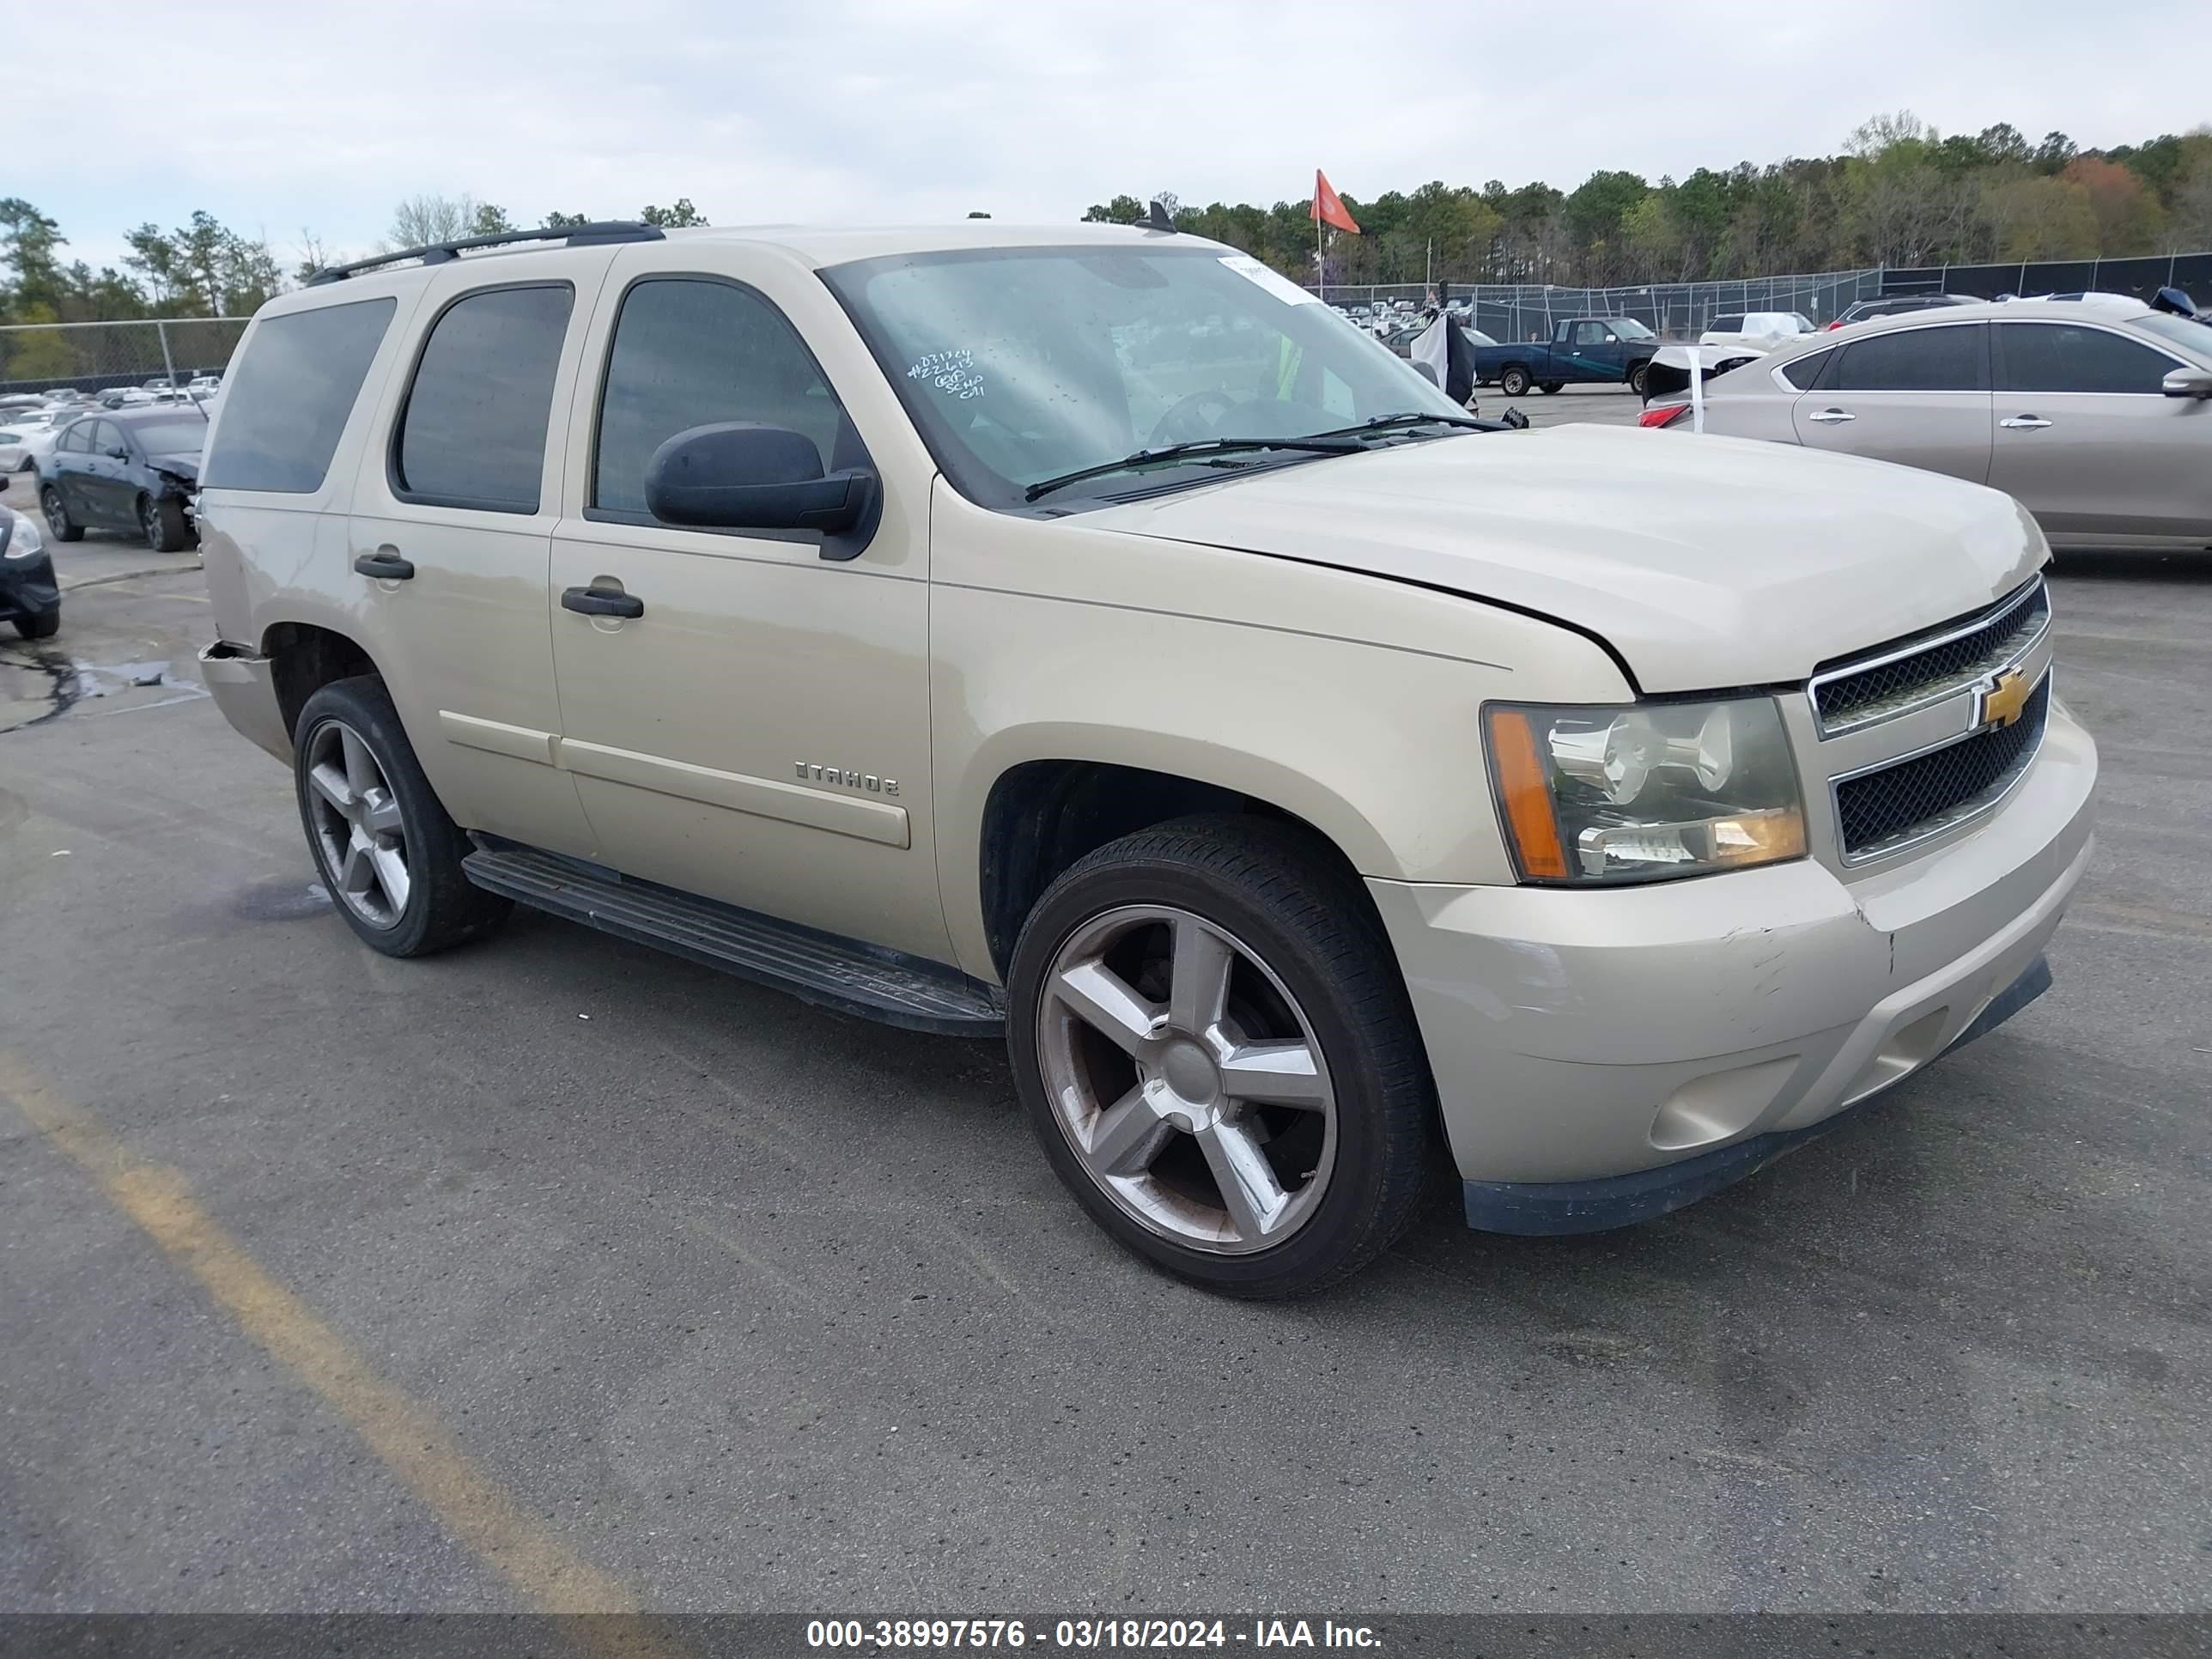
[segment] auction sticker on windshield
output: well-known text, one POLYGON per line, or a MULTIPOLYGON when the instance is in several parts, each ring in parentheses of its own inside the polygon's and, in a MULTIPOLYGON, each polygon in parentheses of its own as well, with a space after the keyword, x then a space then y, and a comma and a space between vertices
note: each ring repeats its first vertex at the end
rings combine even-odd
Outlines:
POLYGON ((1242 254, 1221 257, 1221 264, 1286 303, 1298 304, 1318 303, 1318 296, 1296 285, 1255 258, 1242 254))

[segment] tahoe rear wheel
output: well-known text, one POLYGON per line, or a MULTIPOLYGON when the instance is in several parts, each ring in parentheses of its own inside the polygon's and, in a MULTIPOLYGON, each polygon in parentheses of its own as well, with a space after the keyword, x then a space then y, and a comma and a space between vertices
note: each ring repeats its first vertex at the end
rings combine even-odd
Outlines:
POLYGON ((1025 922, 1010 975, 1009 1044, 1020 1095, 1056 1171, 1079 1200, 1118 1241, 1159 1266, 1217 1291, 1247 1297, 1298 1295, 1345 1277, 1380 1253, 1420 1212, 1436 1175, 1435 1104, 1425 1058, 1390 951, 1363 889, 1308 833, 1261 819, 1192 818, 1133 835, 1089 854, 1053 883, 1025 922))
POLYGON ((512 902, 471 884, 460 868, 470 843, 443 809, 424 776, 380 678, 365 676, 328 684, 308 698, 295 727, 295 785, 304 829, 322 880, 344 920, 364 942, 385 955, 404 957, 429 954, 478 937, 505 920, 512 902))

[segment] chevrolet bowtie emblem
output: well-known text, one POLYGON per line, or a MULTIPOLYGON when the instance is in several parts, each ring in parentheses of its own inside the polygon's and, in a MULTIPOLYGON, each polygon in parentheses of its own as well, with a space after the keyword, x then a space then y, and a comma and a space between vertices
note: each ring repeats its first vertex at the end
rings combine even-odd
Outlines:
POLYGON ((2027 676, 2015 669, 2001 672, 1982 692, 1979 724, 2002 728, 2008 726, 2021 719, 2033 688, 2027 676))

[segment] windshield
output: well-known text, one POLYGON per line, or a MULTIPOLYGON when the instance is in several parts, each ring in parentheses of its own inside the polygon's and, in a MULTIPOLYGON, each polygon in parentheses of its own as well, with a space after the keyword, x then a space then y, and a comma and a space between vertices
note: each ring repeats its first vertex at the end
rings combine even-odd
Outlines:
MULTIPOLYGON (((948 477, 964 495, 988 507, 1016 507, 1026 486, 1148 448, 1200 440, 1291 437, 1411 412, 1463 418, 1463 412, 1418 372, 1308 293, 1248 258, 1201 244, 1189 248, 1090 247, 968 251, 864 261, 824 270, 948 477)), ((1215 479, 1224 457, 1195 458, 1167 471, 1110 475, 1053 497, 1056 506, 1100 495, 1215 479)), ((1314 458, 1266 452, 1267 464, 1314 458)))
POLYGON ((146 454, 160 456, 198 452, 204 446, 209 422, 196 414, 173 420, 158 420, 131 422, 131 433, 146 454))

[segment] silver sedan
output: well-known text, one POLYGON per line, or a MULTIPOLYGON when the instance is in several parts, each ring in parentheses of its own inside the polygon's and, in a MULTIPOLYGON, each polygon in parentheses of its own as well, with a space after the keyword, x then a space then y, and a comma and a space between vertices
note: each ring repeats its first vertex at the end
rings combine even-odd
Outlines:
MULTIPOLYGON (((1936 471, 2006 490, 2029 509, 2055 545, 2198 549, 2212 544, 2212 324, 2123 301, 2033 301, 1964 306, 1888 318, 1814 337, 1710 380, 1704 388, 1705 432, 1800 444, 1936 471)), ((1686 399, 1648 410, 1643 423, 1687 433, 1692 423, 1686 399)))

